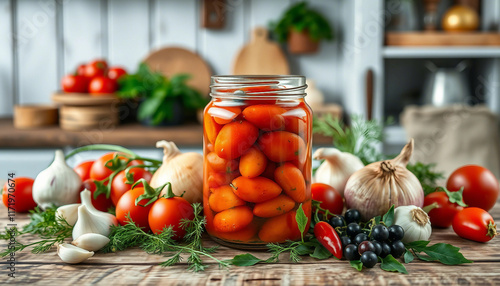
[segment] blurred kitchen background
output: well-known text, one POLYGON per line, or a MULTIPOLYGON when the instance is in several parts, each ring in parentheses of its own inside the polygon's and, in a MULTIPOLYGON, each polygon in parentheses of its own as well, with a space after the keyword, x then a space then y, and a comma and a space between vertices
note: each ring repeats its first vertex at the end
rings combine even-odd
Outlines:
MULTIPOLYGON (((0 0, 0 176, 14 170, 18 176, 34 176, 51 161, 54 148, 60 147, 66 150, 92 143, 120 144, 151 156, 161 157, 161 151, 154 149, 154 142, 160 139, 173 140, 184 149, 201 150, 202 126, 193 119, 155 128, 143 120, 139 123, 133 117, 134 101, 129 101, 126 110, 104 112, 106 117, 116 111, 121 121, 111 120, 106 124, 83 122, 79 125, 63 125, 66 114, 82 112, 81 106, 111 106, 109 102, 95 102, 95 95, 86 105, 61 92, 61 80, 65 75, 75 73, 78 66, 96 59, 105 59, 110 66, 122 66, 130 73, 136 73, 140 62, 146 60, 152 69, 171 76, 179 72, 191 72, 193 77, 188 83, 192 87, 195 82, 208 88, 207 75, 216 74, 267 72, 262 67, 306 76, 314 87, 308 90, 310 102, 317 115, 329 114, 346 118, 357 114, 384 122, 386 138, 381 147, 387 155, 397 153, 410 136, 416 139, 416 159, 425 162, 446 161, 438 166, 444 170, 468 163, 481 164, 499 175, 500 171, 498 131, 498 115, 500 111, 500 0, 306 0, 307 9, 318 12, 326 20, 327 28, 321 20, 316 28, 320 33, 330 29, 332 37, 321 38, 318 49, 300 53, 301 48, 309 49, 308 44, 281 43, 270 22, 278 23, 288 9, 301 3, 294 0, 0 0), (65 115, 61 109, 58 120, 51 111, 37 106, 23 109, 21 105, 43 105, 56 104, 67 107, 65 115), (246 55, 242 56, 239 51, 246 46, 246 55)), ((313 142, 316 147, 330 145, 332 141, 317 135, 313 142)), ((207 91, 198 89, 202 96, 207 96, 207 91)))

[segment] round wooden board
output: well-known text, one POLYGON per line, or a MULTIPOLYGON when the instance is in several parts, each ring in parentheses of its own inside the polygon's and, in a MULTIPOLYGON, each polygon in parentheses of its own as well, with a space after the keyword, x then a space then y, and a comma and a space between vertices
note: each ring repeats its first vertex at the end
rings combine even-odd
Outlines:
POLYGON ((120 101, 120 99, 114 95, 106 94, 99 94, 91 95, 87 93, 69 93, 57 92, 52 95, 52 99, 54 102, 66 105, 77 106, 101 105, 105 105, 120 101))
POLYGON ((279 45, 268 40, 268 32, 266 28, 260 27, 256 27, 252 32, 251 38, 250 42, 241 49, 235 59, 232 72, 235 75, 286 75, 290 73, 289 66, 286 58, 279 45))
POLYGON ((211 72, 209 67, 205 61, 198 55, 189 50, 178 47, 167 47, 155 51, 149 54, 143 61, 154 71, 159 72, 168 77, 176 74, 183 73, 190 74, 191 78, 187 82, 188 85, 202 93, 203 96, 209 96, 211 72))

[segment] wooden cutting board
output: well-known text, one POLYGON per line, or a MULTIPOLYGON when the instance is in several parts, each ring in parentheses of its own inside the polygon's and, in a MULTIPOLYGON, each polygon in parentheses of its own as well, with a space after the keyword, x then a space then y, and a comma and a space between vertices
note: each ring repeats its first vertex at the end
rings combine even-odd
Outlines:
POLYGON ((289 65, 285 56, 278 44, 275 43, 268 40, 268 32, 266 28, 260 27, 256 27, 252 32, 250 42, 239 51, 234 61, 232 73, 236 75, 247 75, 251 74, 256 75, 285 75, 290 73, 289 65))
POLYGON ((187 82, 188 85, 199 91, 205 96, 209 96, 211 72, 207 63, 197 54, 189 50, 178 47, 165 47, 150 53, 143 61, 154 71, 160 72, 167 77, 180 73, 186 73, 191 75, 191 77, 187 82))

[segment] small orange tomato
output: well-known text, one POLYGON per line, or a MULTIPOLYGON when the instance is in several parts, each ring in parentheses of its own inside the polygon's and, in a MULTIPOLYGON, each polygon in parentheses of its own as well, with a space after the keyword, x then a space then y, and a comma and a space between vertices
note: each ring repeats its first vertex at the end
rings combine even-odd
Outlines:
POLYGON ((247 203, 234 194, 233 189, 229 185, 225 185, 220 187, 211 189, 211 194, 209 198, 209 203, 212 210, 216 212, 220 212, 233 207, 245 205, 247 203))
POLYGON ((287 195, 294 199, 297 203, 303 202, 306 198, 306 184, 303 176, 301 171, 294 165, 290 163, 286 163, 275 170, 275 180, 283 189, 287 195))
POLYGON ((214 152, 210 152, 206 157, 208 163, 213 170, 217 172, 228 173, 230 173, 238 169, 238 161, 234 160, 228 160, 221 158, 214 152))
MULTIPOLYGON (((262 226, 260 230, 258 235, 260 240, 266 242, 284 242, 287 240, 291 240, 299 238, 293 234, 297 232, 292 230, 293 225, 290 225, 291 220, 295 219, 296 211, 290 211, 290 212, 277 216, 267 220, 262 226)), ((300 238, 300 231, 299 236, 300 238)))
POLYGON ((252 222, 249 225, 242 229, 238 231, 232 232, 218 232, 210 233, 213 235, 219 238, 227 240, 243 242, 247 242, 252 240, 255 236, 258 230, 258 228, 257 224, 252 222))
POLYGON ((219 133, 222 127, 222 126, 215 122, 215 120, 207 113, 205 113, 203 121, 205 134, 208 139, 210 143, 214 144, 219 133))
POLYGON ((259 128, 265 131, 279 130, 284 127, 285 122, 284 118, 281 114, 287 111, 283 108, 275 105, 251 105, 243 110, 242 114, 244 118, 259 128))
POLYGON ((250 202, 258 203, 263 202, 276 197, 280 194, 282 190, 280 186, 273 181, 269 179, 262 177, 248 178, 241 176, 232 181, 232 186, 236 195, 245 201, 250 202))
POLYGON ((250 123, 244 120, 241 120, 224 125, 220 131, 215 141, 214 150, 219 157, 226 159, 235 159, 239 157, 249 149, 254 144, 258 137, 259 133, 258 129, 250 123))
POLYGON ((242 176, 250 178, 256 177, 260 175, 265 171, 267 163, 267 159, 265 155, 256 147, 252 147, 245 152, 241 157, 239 165, 239 170, 242 176))
POLYGON ((240 176, 239 172, 237 170, 236 172, 230 173, 224 173, 210 172, 208 178, 207 183, 210 188, 214 188, 225 185, 229 185, 234 179, 240 176))
POLYGON ((262 174, 261 175, 261 176, 269 179, 274 180, 274 174, 276 167, 276 163, 273 162, 268 160, 267 165, 266 163, 266 168, 262 174))
POLYGON ((220 107, 212 106, 208 111, 208 113, 212 116, 216 123, 223 125, 229 123, 235 119, 240 113, 241 115, 241 108, 239 107, 220 107))
POLYGON ((263 134, 259 139, 258 142, 259 145, 264 154, 271 160, 275 162, 280 162, 297 160, 303 162, 306 156, 306 146, 303 139, 296 134, 285 131, 277 131, 263 134))
POLYGON ((252 222, 253 218, 253 214, 250 208, 246 206, 239 206, 234 208, 228 209, 216 214, 213 221, 215 230, 221 232, 233 232, 238 231, 243 229, 252 222))
POLYGON ((285 213, 293 209, 295 205, 295 201, 286 195, 282 194, 275 198, 261 203, 256 204, 253 209, 253 212, 255 216, 267 218, 277 216, 285 213))

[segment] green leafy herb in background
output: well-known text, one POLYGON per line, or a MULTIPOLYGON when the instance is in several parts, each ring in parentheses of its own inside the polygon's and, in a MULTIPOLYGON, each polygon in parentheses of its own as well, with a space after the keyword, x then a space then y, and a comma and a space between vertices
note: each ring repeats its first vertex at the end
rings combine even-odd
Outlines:
POLYGON ((435 164, 426 164, 419 162, 414 163, 416 164, 408 164, 407 169, 415 175, 419 180, 423 188, 425 195, 429 194, 436 191, 437 185, 437 180, 445 178, 442 172, 438 172, 434 171, 435 164))
POLYGON ((292 29, 298 32, 307 31, 309 34, 312 40, 317 41, 324 39, 329 40, 333 40, 333 33, 329 23, 321 14, 309 8, 307 2, 299 2, 288 9, 277 23, 271 23, 270 27, 276 38, 279 42, 286 42, 291 29, 292 29))

